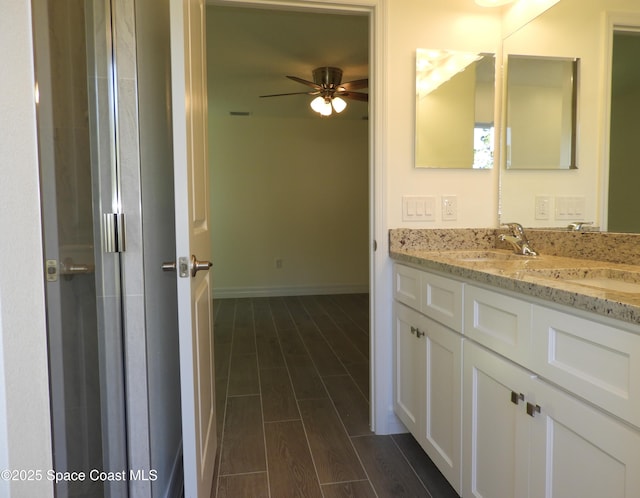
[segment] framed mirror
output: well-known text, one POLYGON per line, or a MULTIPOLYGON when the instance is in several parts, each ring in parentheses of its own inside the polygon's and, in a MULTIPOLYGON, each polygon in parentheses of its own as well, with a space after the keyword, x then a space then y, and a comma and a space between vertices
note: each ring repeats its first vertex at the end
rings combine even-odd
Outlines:
POLYGON ((578 58, 547 57, 509 54, 507 58, 506 93, 505 162, 507 169, 576 169, 576 142, 578 67, 578 58))
POLYGON ((489 169, 493 167, 494 155, 495 54, 423 49, 417 49, 416 57, 415 168, 448 168, 489 169))

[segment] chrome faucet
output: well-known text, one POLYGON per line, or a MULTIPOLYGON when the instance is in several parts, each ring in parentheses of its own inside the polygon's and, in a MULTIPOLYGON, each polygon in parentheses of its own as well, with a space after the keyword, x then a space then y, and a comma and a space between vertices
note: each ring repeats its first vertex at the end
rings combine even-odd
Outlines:
POLYGON ((570 231, 582 231, 585 225, 591 225, 594 223, 592 222, 573 222, 568 225, 567 229, 570 231))
POLYGON ((530 256, 536 256, 537 254, 531 247, 522 227, 519 223, 505 223, 501 226, 506 226, 510 228, 512 232, 512 235, 501 234, 498 240, 509 242, 514 248, 516 254, 530 256))

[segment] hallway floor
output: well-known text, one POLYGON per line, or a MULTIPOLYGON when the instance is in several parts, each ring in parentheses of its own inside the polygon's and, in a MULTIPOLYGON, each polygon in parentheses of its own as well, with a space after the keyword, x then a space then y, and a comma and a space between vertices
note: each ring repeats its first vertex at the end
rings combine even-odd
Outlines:
POLYGON ((215 300, 215 337, 219 456, 213 498, 364 497, 423 497, 443 498, 458 497, 410 434, 377 437, 369 431, 369 379, 368 294, 351 295, 312 296, 215 300))

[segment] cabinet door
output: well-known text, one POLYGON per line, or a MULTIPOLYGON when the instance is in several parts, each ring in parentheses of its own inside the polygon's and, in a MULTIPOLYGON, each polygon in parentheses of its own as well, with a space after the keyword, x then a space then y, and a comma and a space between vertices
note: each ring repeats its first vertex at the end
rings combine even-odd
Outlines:
POLYGON ((417 331, 426 319, 415 311, 395 301, 394 306, 394 343, 395 347, 394 370, 394 410, 409 431, 418 439, 420 438, 421 422, 424 415, 425 365, 425 341, 417 339, 417 331))
POLYGON ((541 381, 534 381, 536 399, 541 412, 532 411, 531 468, 531 497, 558 498, 634 498, 640 495, 640 433, 610 416, 541 381))
POLYGON ((463 469, 464 497, 503 498, 526 497, 528 488, 528 443, 531 425, 523 413, 524 397, 528 396, 531 374, 519 367, 473 343, 465 340, 464 355, 464 397, 463 446, 464 450, 463 469))
POLYGON ((457 492, 461 494, 461 408, 462 384, 462 337, 433 320, 425 319, 425 335, 421 340, 426 341, 426 386, 425 415, 421 432, 424 436, 420 442, 426 452, 457 492))

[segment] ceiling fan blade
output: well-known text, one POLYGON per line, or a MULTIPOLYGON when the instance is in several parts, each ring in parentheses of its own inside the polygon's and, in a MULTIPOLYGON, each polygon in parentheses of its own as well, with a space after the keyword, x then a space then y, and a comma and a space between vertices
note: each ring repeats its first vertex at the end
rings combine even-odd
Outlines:
POLYGON ((318 95, 321 93, 318 91, 314 92, 314 91, 310 92, 301 92, 287 93, 275 94, 263 95, 259 96, 260 98, 269 97, 289 96, 290 95, 318 95))
POLYGON ((337 86, 347 91, 360 89, 369 87, 368 86, 368 79, 362 79, 358 80, 355 80, 343 83, 337 86))
POLYGON ((350 99, 359 101, 368 102, 368 94, 364 93, 356 92, 336 92, 335 95, 338 96, 350 99))
POLYGON ((288 78, 299 83, 301 83, 311 87, 317 90, 319 90, 323 87, 313 82, 294 76, 285 76, 288 78))

